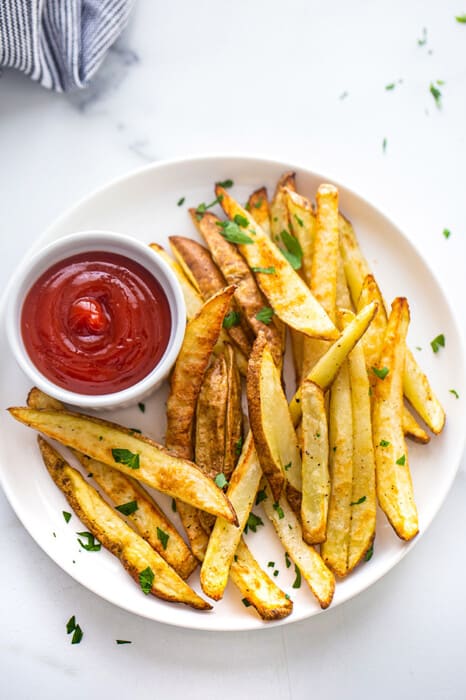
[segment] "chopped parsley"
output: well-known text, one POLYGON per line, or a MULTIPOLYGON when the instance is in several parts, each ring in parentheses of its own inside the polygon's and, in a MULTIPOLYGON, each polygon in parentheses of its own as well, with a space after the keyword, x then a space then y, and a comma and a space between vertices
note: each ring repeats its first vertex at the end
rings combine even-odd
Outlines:
POLYGON ((257 527, 264 525, 262 519, 258 516, 251 512, 249 515, 246 525, 244 529, 244 533, 247 534, 249 529, 253 532, 257 532, 257 527))
POLYGON ((233 180, 229 179, 225 180, 225 181, 217 183, 218 185, 224 189, 228 189, 232 187, 233 187, 234 183, 233 180))
POLYGON ((457 391, 454 389, 450 389, 449 392, 454 395, 456 399, 459 399, 459 395, 457 391))
POLYGON ((209 209, 213 207, 217 204, 222 202, 224 196, 220 195, 218 197, 214 199, 211 203, 207 204, 203 202, 196 207, 196 214, 199 218, 200 219, 205 212, 209 209))
POLYGON ((300 227, 303 227, 304 225, 304 223, 302 219, 296 214, 294 214, 294 217, 300 227))
POLYGON ((358 505, 366 501, 366 495, 362 496, 356 501, 350 503, 350 506, 358 505))
MULTIPOLYGON (((442 106, 442 94, 440 90, 433 84, 435 83, 431 83, 429 89, 433 97, 437 107, 439 110, 442 106)), ((439 82, 438 80, 437 83, 439 82)))
POLYGON ((273 509, 277 512, 279 519, 283 519, 285 517, 283 509, 279 503, 280 502, 277 502, 273 503, 273 509))
POLYGON ((231 327, 236 326, 240 324, 240 313, 236 311, 230 311, 225 315, 222 326, 226 329, 230 329, 231 327))
POLYGON ((382 149, 385 154, 387 147, 387 140, 386 136, 383 140, 382 145, 382 149))
POLYGON ((271 323, 272 318, 274 314, 274 310, 270 307, 263 307, 263 308, 259 310, 255 317, 257 320, 267 325, 271 323))
POLYGON ((86 531, 82 532, 77 532, 78 538, 78 542, 82 548, 88 551, 100 551, 101 547, 101 543, 95 539, 94 535, 89 532, 86 531), (85 538, 88 542, 83 542, 79 537, 85 538))
POLYGON ((254 208, 257 209, 261 208, 262 205, 264 200, 262 199, 264 198, 259 198, 255 204, 254 203, 254 208))
POLYGON ((275 562, 271 561, 269 561, 267 565, 268 567, 273 568, 275 567, 275 562))
POLYGON ((123 504, 116 506, 116 509, 124 515, 128 516, 135 512, 138 508, 138 504, 136 500, 132 500, 134 501, 127 502, 123 504))
POLYGON ((269 274, 275 274, 276 270, 274 266, 270 266, 272 267, 252 267, 251 270, 256 273, 269 274))
POLYGON ((248 226, 249 222, 248 219, 240 214, 236 214, 233 219, 235 223, 239 226, 243 228, 247 226, 248 226))
POLYGON ((299 568, 295 563, 295 569, 296 577, 294 582, 292 585, 292 587, 296 589, 300 588, 301 584, 301 573, 299 568))
POLYGON ((240 437, 236 443, 235 444, 235 454, 238 456, 242 455, 241 454, 243 443, 243 438, 241 435, 240 437))
POLYGON ((386 367, 384 367, 380 369, 374 366, 372 368, 373 373, 374 373, 379 379, 384 380, 388 374, 390 370, 386 367))
POLYGON ((143 413, 145 412, 145 408, 146 408, 144 403, 140 402, 139 401, 138 406, 139 410, 143 413))
POLYGON ((390 83, 385 86, 385 90, 387 91, 391 91, 395 89, 396 85, 395 83, 390 83))
POLYGON ((275 577, 277 577, 279 574, 279 570, 274 570, 273 575, 275 577))
POLYGON ((217 474, 214 480, 215 484, 220 488, 225 488, 223 487, 228 486, 228 482, 224 474, 225 473, 220 473, 218 474, 217 474))
POLYGON ((243 598, 242 601, 243 605, 246 607, 250 607, 252 604, 247 598, 243 598))
POLYGON ((451 231, 449 229, 445 228, 443 230, 443 235, 447 240, 450 237, 451 233, 451 231))
POLYGON ((178 200, 177 205, 178 207, 179 205, 179 207, 183 205, 185 201, 185 197, 182 197, 178 200))
POLYGON ((267 499, 267 495, 265 489, 262 489, 257 492, 255 504, 258 505, 263 501, 267 499))
POLYGON ((112 454, 113 458, 116 463, 120 463, 129 467, 132 469, 140 469, 139 454, 132 453, 132 452, 126 449, 122 448, 112 448, 112 454))
POLYGON ((287 231, 283 230, 280 235, 283 243, 286 249, 281 251, 284 256, 289 262, 293 269, 297 270, 301 268, 303 253, 301 246, 298 240, 287 231))
POLYGON ((434 353, 436 353, 439 351, 440 347, 445 347, 445 338, 444 334, 440 334, 430 342, 431 346, 434 353))
POLYGON ((172 497, 171 508, 173 512, 177 512, 177 509, 176 500, 173 498, 172 497))
POLYGON ((71 519, 72 515, 71 513, 66 511, 62 511, 63 516, 66 523, 69 523, 70 519, 71 519))
POLYGON ((374 546, 373 543, 367 551, 364 557, 364 561, 368 561, 372 558, 374 550, 374 546))
POLYGON ((74 631, 74 630, 76 627, 76 620, 74 614, 68 621, 66 624, 66 628, 67 634, 69 634, 74 631))
POLYGON ((287 552, 285 552, 285 558, 286 568, 290 568, 291 564, 291 561, 287 552))
POLYGON ((284 470, 287 471, 291 468, 292 464, 292 462, 290 462, 285 465, 284 466, 284 470))
POLYGON ((406 457, 404 453, 403 455, 396 460, 396 464, 401 466, 405 465, 406 459, 406 457))
POLYGON ((157 528, 157 537, 158 539, 161 543, 164 550, 166 550, 168 541, 169 539, 169 534, 165 532, 165 531, 158 527, 157 528))
POLYGON ((243 232, 238 224, 234 222, 230 221, 224 221, 220 222, 216 222, 220 229, 221 234, 228 242, 236 244, 254 244, 252 238, 243 232))
POLYGON ((458 23, 466 23, 466 14, 461 15, 455 17, 455 18, 458 23))
POLYGON ((388 447, 391 443, 389 441, 382 439, 379 444, 379 446, 384 447, 388 447))
POLYGON ((117 645, 120 645, 131 644, 132 642, 128 640, 124 640, 119 639, 115 640, 117 645))
POLYGON ((146 595, 151 592, 152 586, 154 579, 154 574, 151 568, 148 567, 139 573, 139 582, 142 590, 146 595))
POLYGON ((81 641, 83 637, 83 633, 81 628, 78 623, 75 628, 73 632, 73 635, 71 640, 71 644, 79 644, 81 641))

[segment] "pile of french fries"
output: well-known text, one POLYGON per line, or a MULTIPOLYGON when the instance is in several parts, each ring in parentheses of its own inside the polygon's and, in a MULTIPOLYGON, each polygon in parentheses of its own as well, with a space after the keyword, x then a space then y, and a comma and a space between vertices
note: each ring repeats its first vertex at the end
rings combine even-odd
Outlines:
POLYGON ((430 437, 419 418, 434 435, 442 431, 446 415, 406 343, 409 320, 408 301, 398 296, 388 308, 358 244, 352 225, 339 211, 338 189, 326 183, 318 188, 315 205, 297 192, 294 173, 284 173, 269 204, 265 188, 258 189, 242 207, 221 184, 215 187, 216 200, 228 218, 222 220, 206 204, 190 210, 191 218, 206 247, 190 238, 170 236, 172 256, 156 243, 150 247, 172 266, 185 296, 188 321, 183 345, 171 375, 165 446, 131 429, 70 411, 37 389, 30 390, 27 407, 9 409, 13 417, 67 447, 99 487, 105 498, 41 436, 39 447, 49 473, 89 532, 119 559, 144 592, 205 611, 213 606, 191 588, 186 581, 200 564, 200 581, 204 594, 216 602, 222 598, 229 578, 240 591, 244 605, 253 607, 264 621, 281 619, 292 613, 293 601, 261 567, 247 545, 243 533, 263 523, 251 510, 258 504, 271 522, 290 562, 308 585, 322 609, 331 605, 336 577, 343 578, 372 554, 375 535, 377 502, 400 539, 411 540, 418 532, 418 519, 409 465, 406 437, 428 444, 430 437), (290 335, 297 390, 288 403, 282 377, 287 331, 290 335), (183 524, 186 542, 145 486, 170 495, 183 524), (405 398, 417 415, 408 409, 405 398))

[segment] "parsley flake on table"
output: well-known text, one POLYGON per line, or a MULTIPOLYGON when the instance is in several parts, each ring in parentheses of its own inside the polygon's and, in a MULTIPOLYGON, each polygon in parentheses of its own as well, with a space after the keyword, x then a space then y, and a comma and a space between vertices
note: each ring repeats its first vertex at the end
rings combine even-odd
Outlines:
POLYGON ((154 579, 154 574, 151 568, 148 567, 139 573, 139 580, 140 586, 143 592, 147 595, 151 592, 152 586, 154 579))
POLYGON ((350 502, 350 506, 353 506, 358 505, 366 501, 366 496, 362 496, 357 500, 358 501, 350 502))
POLYGON ((123 448, 112 448, 112 455, 115 462, 123 464, 133 469, 139 469, 140 467, 139 454, 135 453, 123 448))
POLYGON ((445 228, 443 230, 443 235, 447 240, 450 237, 451 233, 451 231, 449 229, 445 228))
POLYGON ((183 205, 185 201, 185 197, 182 197, 178 200, 177 205, 178 207, 179 205, 179 207, 183 205))
POLYGON ((167 533, 159 527, 157 527, 157 537, 158 539, 161 543, 164 550, 166 550, 169 538, 169 534, 167 533))
POLYGON ((406 462, 406 457, 404 453, 403 455, 396 460, 396 464, 399 465, 404 466, 406 462))
POLYGON ((372 369, 373 372, 379 379, 384 380, 389 373, 389 369, 387 367, 379 368, 373 366, 372 369))
POLYGON ((445 347, 445 338, 444 334, 440 334, 430 342, 431 346, 434 353, 436 353, 439 351, 440 347, 445 347))
POLYGON ((295 563, 295 571, 296 577, 294 582, 291 586, 296 589, 300 588, 301 584, 301 573, 299 568, 295 563))
POLYGON ((215 476, 214 483, 220 488, 225 488, 223 487, 228 486, 228 482, 224 474, 225 473, 220 473, 215 476))
POLYGON ((116 506, 116 510, 117 510, 124 515, 128 516, 135 512, 138 508, 138 504, 136 500, 135 500, 116 506))
POLYGON ((257 320, 265 324, 265 325, 269 325, 271 322, 274 312, 272 308, 268 307, 263 307, 263 308, 259 310, 255 317, 257 320))
POLYGON ((222 324, 225 329, 229 329, 240 324, 240 313, 236 311, 229 311, 225 316, 222 324))
POLYGON ((101 543, 97 540, 92 533, 85 531, 81 532, 77 532, 78 538, 78 542, 82 548, 86 550, 91 552, 96 551, 100 551, 101 547, 101 543), (85 538, 88 542, 83 542, 79 537, 85 538))
POLYGON ((459 399, 459 395, 457 391, 454 389, 450 389, 449 392, 454 395, 456 399, 459 399))
POLYGON ((274 266, 270 266, 272 267, 252 267, 251 269, 253 272, 265 274, 275 274, 276 270, 274 266))
POLYGON ((280 235, 282 241, 285 246, 285 250, 281 249, 282 254, 288 261, 294 270, 300 269, 302 264, 303 252, 298 239, 291 235, 287 230, 283 230, 280 235))
POLYGON ((251 512, 249 515, 246 525, 244 529, 244 533, 247 534, 250 529, 253 533, 257 532, 257 527, 264 525, 262 519, 258 516, 251 512))
POLYGON ((243 232, 238 224, 232 221, 224 221, 220 222, 216 222, 220 229, 220 233, 228 242, 242 245, 253 244, 254 242, 251 237, 243 232))
POLYGON ((71 513, 66 511, 62 511, 63 516, 66 523, 69 523, 70 519, 71 519, 72 515, 71 513))
MULTIPOLYGON (((442 94, 440 90, 433 84, 435 83, 430 83, 430 85, 429 90, 433 97, 437 107, 439 110, 442 106, 442 94)), ((439 82, 438 80, 437 83, 439 82)))

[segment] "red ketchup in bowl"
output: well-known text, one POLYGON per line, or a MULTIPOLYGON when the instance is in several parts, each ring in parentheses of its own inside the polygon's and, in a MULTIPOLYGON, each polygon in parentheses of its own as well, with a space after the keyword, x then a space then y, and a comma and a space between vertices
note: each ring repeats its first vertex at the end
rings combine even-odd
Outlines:
POLYGON ((138 263, 120 254, 94 251, 73 255, 53 265, 37 279, 26 295, 21 312, 21 331, 24 344, 30 358, 40 372, 57 385, 70 391, 88 395, 108 394, 123 390, 139 382, 154 369, 162 357, 169 341, 171 329, 171 318, 168 300, 160 284, 151 273, 138 263))

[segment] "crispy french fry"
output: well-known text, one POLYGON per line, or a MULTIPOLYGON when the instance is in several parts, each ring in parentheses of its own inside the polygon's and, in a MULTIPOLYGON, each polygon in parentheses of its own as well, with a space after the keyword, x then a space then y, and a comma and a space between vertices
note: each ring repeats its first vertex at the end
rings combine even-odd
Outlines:
POLYGON ((296 516, 290 506, 284 498, 280 499, 278 503, 274 501, 268 484, 266 490, 267 498, 261 502, 265 513, 272 523, 281 542, 289 556, 299 570, 323 609, 329 606, 333 597, 335 585, 335 580, 333 575, 314 548, 306 544, 302 537, 302 529, 296 516))
POLYGON ((291 496, 301 492, 301 461, 295 431, 289 414, 288 403, 281 384, 280 374, 275 364, 264 334, 259 334, 254 344, 249 363, 247 382, 247 394, 250 425, 262 470, 269 482, 274 498, 278 500, 286 479, 291 487, 291 496))
MULTIPOLYGON (((225 279, 215 264, 209 251, 202 245, 191 239, 172 235, 169 239, 171 248, 179 261, 183 260, 184 264, 183 270, 190 269, 191 277, 195 279, 204 300, 208 300, 215 294, 221 291, 226 285, 225 279)), ((232 325, 228 330, 229 337, 247 358, 251 349, 252 334, 240 313, 240 325, 232 325)), ((232 298, 231 303, 231 311, 238 313, 236 304, 232 298)))
POLYGON ((348 364, 345 360, 330 390, 329 421, 329 456, 331 483, 331 491, 328 512, 326 539, 321 546, 321 555, 326 564, 338 577, 343 577, 347 574, 351 518, 351 507, 353 464, 353 431, 351 393, 348 364))
POLYGON ((225 344, 225 356, 227 371, 227 381, 228 385, 227 404, 225 422, 225 441, 224 472, 226 479, 229 480, 238 460, 241 449, 242 437, 243 432, 242 427, 243 420, 241 400, 241 382, 232 348, 229 344, 225 344))
POLYGON ((428 444, 430 441, 430 436, 419 424, 406 406, 404 406, 403 409, 402 423, 405 436, 420 444, 428 444))
POLYGON ((233 219, 238 214, 249 223, 243 228, 251 243, 238 245, 240 252, 246 259, 250 267, 274 268, 275 274, 262 274, 257 278, 260 287, 275 312, 280 319, 292 327, 308 335, 328 339, 334 339, 338 337, 338 332, 326 313, 314 298, 306 285, 277 248, 243 208, 221 187, 217 185, 216 190, 217 196, 222 195, 222 206, 227 215, 233 219))
POLYGON ((316 218, 311 205, 308 199, 300 195, 292 190, 286 189, 286 200, 288 211, 291 230, 293 234, 299 242, 303 252, 302 265, 302 271, 304 280, 310 287, 312 275, 312 254, 314 243, 316 228, 316 218))
POLYGON ((241 538, 230 571, 230 578, 237 587, 244 599, 255 608, 262 619, 268 621, 282 619, 292 613, 293 603, 261 568, 251 553, 243 538, 241 538))
POLYGON ((301 520, 304 540, 309 544, 317 544, 325 541, 328 507, 330 492, 330 478, 328 466, 328 434, 324 392, 319 386, 311 381, 307 380, 302 384, 302 426, 303 442, 302 465, 302 489, 301 520))
POLYGON ((407 300, 403 298, 398 298, 393 301, 380 360, 380 365, 388 370, 384 377, 379 377, 375 386, 373 413, 373 437, 376 461, 376 484, 379 503, 398 536, 406 541, 411 539, 419 532, 417 510, 415 504, 407 451, 402 424, 403 394, 403 379, 405 356, 405 343, 409 322, 409 310, 407 300))
POLYGON ((295 173, 291 172, 287 172, 281 176, 277 184, 270 208, 271 234, 271 238, 275 243, 280 244, 282 230, 290 231, 290 224, 288 212, 286 190, 295 191, 295 173))
POLYGON ((265 187, 261 187, 250 195, 246 208, 249 211, 256 222, 269 237, 271 236, 270 215, 270 209, 268 201, 267 190, 265 187))
POLYGON ((119 558, 124 567, 136 582, 140 583, 140 574, 149 568, 153 575, 150 593, 165 600, 184 603, 197 609, 204 610, 211 609, 211 605, 198 596, 188 585, 150 545, 127 525, 119 516, 84 479, 78 471, 70 466, 43 438, 38 436, 39 445, 44 462, 54 482, 63 493, 76 514, 88 529, 106 549, 119 558))
POLYGON ((51 409, 38 410, 29 408, 15 407, 8 409, 11 415, 20 422, 56 440, 62 444, 75 449, 124 473, 154 488, 216 515, 220 514, 232 523, 236 522, 234 511, 224 493, 191 462, 176 456, 160 445, 146 437, 118 425, 98 418, 76 413, 51 409))
POLYGON ((217 518, 207 547, 200 574, 201 585, 205 593, 215 600, 221 599, 228 580, 231 565, 252 507, 255 501, 257 491, 262 475, 262 471, 256 453, 251 433, 249 433, 244 443, 241 455, 237 466, 231 478, 227 493, 228 500, 232 503, 238 518, 239 528, 234 527, 223 518, 217 518))
MULTIPOLYGON (((403 378, 403 388, 405 396, 414 409, 434 434, 438 434, 442 431, 445 421, 445 413, 440 403, 434 394, 427 377, 420 368, 411 351, 407 349, 405 360, 405 368, 403 378)), ((366 277, 370 272, 369 267, 360 249, 351 223, 340 214, 339 222, 340 238, 340 249, 344 264, 345 272, 353 301, 356 307, 366 277)))
MULTIPOLYGON (((210 212, 204 213, 200 218, 193 208, 190 212, 192 219, 198 230, 205 240, 210 250, 213 259, 221 271, 227 283, 235 285, 234 299, 255 336, 260 332, 264 332, 277 365, 282 363, 282 341, 281 334, 274 323, 267 324, 257 319, 260 310, 266 306, 266 302, 256 283, 254 276, 245 260, 236 247, 225 239, 220 233, 221 229, 217 224, 221 222, 216 215, 210 212)), ((256 273, 259 275, 268 273, 256 273)))

